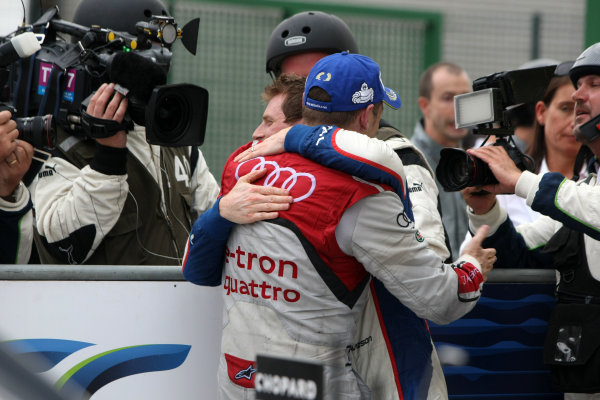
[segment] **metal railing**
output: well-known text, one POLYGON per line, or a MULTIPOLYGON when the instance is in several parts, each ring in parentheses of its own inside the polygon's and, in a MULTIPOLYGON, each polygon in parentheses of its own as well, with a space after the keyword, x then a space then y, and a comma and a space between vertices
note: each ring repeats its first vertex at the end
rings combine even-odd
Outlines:
MULTIPOLYGON (((136 266, 114 265, 1 265, 0 269, 0 280, 14 280, 85 281, 183 281, 181 266, 136 266)), ((517 268, 515 269, 495 269, 491 271, 487 283, 556 283, 555 269, 525 269, 517 268)))

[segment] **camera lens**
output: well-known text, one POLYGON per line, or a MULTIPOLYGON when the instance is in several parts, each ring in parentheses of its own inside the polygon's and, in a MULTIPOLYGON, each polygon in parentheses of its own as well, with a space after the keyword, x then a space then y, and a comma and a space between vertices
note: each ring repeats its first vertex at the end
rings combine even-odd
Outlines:
POLYGON ((175 142, 185 133, 187 122, 191 117, 191 109, 187 99, 179 95, 173 91, 159 98, 157 104, 155 118, 154 120, 162 137, 159 139, 175 142))
POLYGON ((497 182, 493 174, 486 163, 475 157, 471 156, 462 149, 448 148, 441 149, 441 156, 440 161, 436 170, 436 176, 445 191, 458 191, 470 186, 480 186, 497 182))
POLYGON ((155 87, 145 109, 146 139, 148 143, 164 146, 201 146, 204 140, 208 109, 208 91, 198 86, 189 84, 176 84, 155 87))
POLYGON ((436 177, 446 191, 458 191, 468 186, 471 179, 476 168, 474 159, 463 150, 451 148, 445 148, 441 150, 441 156, 440 161, 436 169, 436 177))
POLYGON ((16 118, 17 128, 19 132, 19 139, 26 141, 36 148, 44 148, 53 149, 56 144, 56 137, 55 122, 52 115, 47 115, 45 116, 41 116, 21 118, 16 118))

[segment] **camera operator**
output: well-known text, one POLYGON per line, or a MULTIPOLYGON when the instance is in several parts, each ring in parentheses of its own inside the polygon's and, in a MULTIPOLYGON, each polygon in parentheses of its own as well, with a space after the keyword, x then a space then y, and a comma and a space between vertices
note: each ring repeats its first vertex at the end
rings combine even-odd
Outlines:
POLYGON ((600 395, 600 335, 596 334, 600 321, 600 183, 598 179, 600 144, 597 117, 600 113, 600 44, 596 43, 581 54, 568 72, 576 90, 572 96, 575 103, 575 136, 583 145, 574 168, 574 177, 572 181, 557 172, 538 175, 518 169, 501 146, 490 146, 469 150, 470 154, 487 163, 499 183, 482 186, 489 194, 478 193, 479 188, 468 188, 463 191, 468 206, 470 230, 474 230, 483 223, 491 226, 490 234, 483 245, 496 247, 498 256, 496 267, 554 267, 560 274, 556 290, 557 304, 549 321, 543 361, 551 366, 553 382, 557 389, 565 392, 565 399, 598 399, 600 395), (526 199, 528 206, 544 215, 531 223, 519 225, 515 230, 504 209, 496 203, 495 194, 514 193, 526 199), (581 166, 587 163, 589 176, 577 183, 581 166))
MULTIPOLYGON (((186 242, 193 220, 213 204, 218 194, 218 184, 209 171, 201 152, 196 146, 166 147, 147 143, 144 127, 136 125, 131 131, 119 130, 112 136, 95 139, 69 135, 59 130, 57 149, 39 174, 34 194, 38 249, 42 263, 157 265, 180 264, 186 242)), ((78 4, 73 23, 85 26, 97 25, 118 31, 135 32, 136 22, 149 20, 150 15, 169 16, 165 6, 159 0, 105 1, 84 0, 78 4)), ((103 84, 92 97, 87 109, 88 114, 98 119, 121 122, 127 110, 128 101, 115 91, 113 84, 103 84)))
POLYGON ((19 133, 16 128, 17 124, 12 120, 10 111, 1 111, 0 116, 0 239, 2 244, 0 255, 0 262, 4 264, 27 263, 31 254, 33 230, 32 204, 29 191, 21 181, 31 164, 33 153, 33 147, 28 143, 18 139, 19 133))

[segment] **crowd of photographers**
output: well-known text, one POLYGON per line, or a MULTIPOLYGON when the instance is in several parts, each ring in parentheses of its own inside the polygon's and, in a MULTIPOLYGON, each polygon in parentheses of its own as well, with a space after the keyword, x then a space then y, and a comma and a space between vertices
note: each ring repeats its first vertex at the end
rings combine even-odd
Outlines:
MULTIPOLYGON (((551 366, 554 384, 569 399, 596 399, 600 390, 600 335, 596 334, 600 318, 600 209, 597 184, 600 127, 600 43, 585 50, 574 63, 549 66, 553 71, 540 90, 544 94, 535 103, 536 135, 524 149, 539 163, 534 170, 516 166, 511 144, 467 149, 465 162, 485 163, 490 178, 449 190, 435 173, 441 148, 463 146, 467 129, 455 128, 453 97, 471 92, 471 83, 465 71, 455 64, 439 63, 424 72, 420 87, 419 106, 423 114, 411 141, 372 111, 377 118, 365 117, 365 132, 386 142, 402 162, 403 193, 409 193, 408 211, 399 213, 411 219, 423 252, 447 262, 460 258, 459 246, 467 231, 472 234, 485 225, 490 227, 488 235, 476 252, 472 246, 467 250, 476 255, 451 265, 456 271, 466 270, 473 293, 478 293, 491 265, 486 266, 481 247, 495 249, 498 258, 495 268, 557 268, 557 304, 550 321, 543 360, 551 366), (513 194, 523 199, 518 207, 527 210, 528 223, 512 223, 506 204, 498 195, 513 194)), ((119 85, 105 83, 93 89, 82 117, 84 123, 104 132, 99 138, 73 134, 58 125, 56 148, 37 163, 33 145, 22 139, 10 111, 0 111, 0 231, 2 263, 12 263, 166 265, 181 265, 190 254, 194 264, 210 261, 218 273, 212 280, 185 277, 200 284, 220 285, 226 244, 233 224, 254 224, 283 215, 290 206, 288 190, 271 191, 258 184, 265 176, 255 172, 221 192, 197 145, 165 146, 148 143, 144 126, 126 124, 130 99, 119 85), (206 247, 215 237, 193 237, 198 228, 221 232, 224 219, 230 220, 221 239, 223 246, 206 247), (193 225, 202 213, 213 218, 213 225, 193 225), (201 254, 188 253, 195 243, 204 243, 201 254)), ((391 269, 379 277, 388 285, 375 280, 366 308, 384 306, 384 299, 396 301, 379 321, 356 318, 357 331, 347 344, 382 336, 396 328, 410 326, 411 333, 398 332, 390 345, 381 338, 385 351, 372 345, 347 355, 359 369, 361 389, 347 398, 368 399, 375 392, 390 398, 447 398, 440 363, 423 320, 430 315, 389 287, 394 278, 409 286, 423 277, 407 277, 391 269), (370 357, 393 362, 386 373, 382 363, 376 371, 370 357)), ((291 73, 296 84, 318 61, 338 52, 360 53, 353 36, 343 21, 332 15, 312 12, 295 15, 276 27, 268 43, 267 69, 278 83, 291 73), (320 40, 316 46, 309 40, 291 50, 282 44, 280 29, 297 36, 308 23, 320 40)), ((73 21, 83 26, 97 25, 125 32, 137 21, 148 20, 149 16, 169 16, 160 0, 119 1, 119 17, 97 11, 98 2, 83 0, 79 5, 73 21)), ((280 150, 291 151, 291 139, 273 129, 244 148, 249 158, 258 155, 268 157, 267 144, 279 140, 280 150)), ((274 103, 270 96, 263 124, 275 122, 268 115, 269 106, 279 119, 295 107, 294 124, 302 113, 300 101, 274 103)), ((364 164, 341 168, 336 158, 323 160, 306 149, 301 155, 368 180, 378 180, 381 174, 363 176, 364 164)), ((374 139, 354 138, 343 130, 338 139, 362 143, 356 157, 369 147, 369 157, 380 161, 384 156, 371 148, 374 139)), ((221 381, 231 379, 231 366, 241 361, 225 353, 221 381)), ((334 232, 329 233, 339 248, 323 244, 323 255, 347 253, 334 232)), ((458 284, 430 296, 471 294, 458 284)), ((461 317, 444 312, 443 322, 461 317)), ((161 44, 154 44, 162 55, 167 51, 161 44)), ((374 260, 382 253, 373 248, 371 255, 374 260)), ((313 70, 311 80, 322 80, 313 70)), ((356 92, 366 97, 366 86, 356 92)), ((293 123, 279 121, 281 129, 293 123)), ((470 169, 458 169, 460 174, 469 174, 470 169)), ((252 391, 252 386, 243 386, 242 392, 252 391)), ((307 250, 311 262, 317 257, 307 250)), ((385 89, 386 97, 396 94, 385 89)), ((230 389, 221 390, 225 398, 230 389)))

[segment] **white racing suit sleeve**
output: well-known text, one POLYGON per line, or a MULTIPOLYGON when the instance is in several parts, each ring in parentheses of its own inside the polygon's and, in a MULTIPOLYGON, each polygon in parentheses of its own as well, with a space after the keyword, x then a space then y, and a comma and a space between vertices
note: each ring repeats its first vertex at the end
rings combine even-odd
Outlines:
POLYGON ((595 239, 600 241, 600 201, 600 187, 597 182, 597 174, 592 174, 584 181, 575 182, 566 178, 558 173, 547 173, 540 176, 524 171, 518 181, 514 192, 521 197, 526 198, 527 203, 532 209, 561 222, 569 228, 586 234, 595 239))
POLYGON ((36 224, 38 232, 52 247, 53 243, 63 256, 66 263, 79 264, 88 259, 116 223, 119 218, 128 194, 127 174, 108 175, 93 169, 89 165, 79 169, 64 159, 60 158, 50 158, 44 165, 37 178, 33 195, 36 212, 36 224))
POLYGON ((390 192, 384 192, 377 195, 370 196, 358 202, 345 213, 336 231, 336 237, 342 250, 358 259, 372 275, 379 279, 394 296, 421 318, 429 319, 438 324, 447 324, 461 317, 473 308, 480 293, 483 280, 479 263, 473 258, 468 256, 459 258, 454 264, 444 264, 440 257, 429 248, 412 221, 406 217, 397 195, 390 192))
POLYGON ((533 209, 545 215, 530 223, 521 224, 515 229, 506 215, 506 211, 497 204, 486 214, 476 215, 468 211, 470 231, 474 231, 484 223, 491 227, 488 238, 481 245, 497 248, 497 258, 496 267, 509 268, 551 268, 552 262, 550 255, 541 251, 551 238, 563 225, 597 240, 600 236, 598 196, 600 192, 600 188, 597 184, 597 176, 593 173, 585 180, 577 183, 566 179, 558 173, 549 173, 539 176, 525 171, 518 181, 515 193, 526 199, 533 209))

